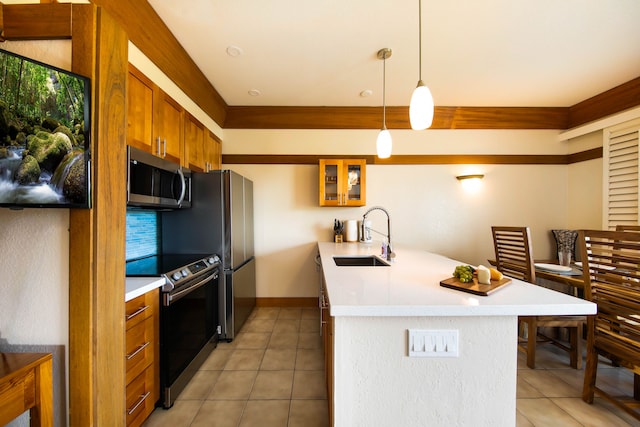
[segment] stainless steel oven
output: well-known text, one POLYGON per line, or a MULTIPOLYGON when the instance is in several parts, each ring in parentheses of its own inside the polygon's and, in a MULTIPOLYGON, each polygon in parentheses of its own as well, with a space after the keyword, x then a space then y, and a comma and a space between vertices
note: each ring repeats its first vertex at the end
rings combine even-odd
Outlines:
POLYGON ((159 275, 165 277, 166 283, 161 290, 160 325, 160 371, 161 405, 168 410, 174 403, 176 398, 216 346, 218 341, 219 320, 218 315, 218 291, 220 260, 217 255, 163 255, 127 262, 127 276, 144 276, 159 275))

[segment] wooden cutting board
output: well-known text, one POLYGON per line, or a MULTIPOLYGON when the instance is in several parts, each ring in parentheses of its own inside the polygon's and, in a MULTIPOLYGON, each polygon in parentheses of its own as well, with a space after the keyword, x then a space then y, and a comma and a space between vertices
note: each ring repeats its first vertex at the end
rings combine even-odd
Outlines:
POLYGON ((480 284, 475 276, 472 282, 464 283, 460 282, 456 277, 452 277, 440 282, 441 286, 481 296, 487 296, 511 282, 511 279, 504 277, 500 280, 491 280, 491 284, 480 284))

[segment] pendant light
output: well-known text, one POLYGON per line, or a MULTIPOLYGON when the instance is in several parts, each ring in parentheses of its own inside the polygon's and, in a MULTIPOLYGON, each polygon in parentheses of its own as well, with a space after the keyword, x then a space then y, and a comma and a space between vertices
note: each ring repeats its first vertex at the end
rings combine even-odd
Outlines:
POLYGON ((424 130, 432 125, 434 113, 434 103, 432 95, 429 89, 422 80, 422 68, 421 64, 422 48, 421 44, 422 40, 422 28, 421 19, 422 15, 421 0, 418 0, 419 4, 419 79, 416 87, 412 95, 409 109, 410 121, 412 129, 417 130, 424 130))
POLYGON ((378 135, 376 144, 377 150, 377 154, 379 158, 386 158, 390 157, 392 149, 392 139, 390 134, 386 127, 386 59, 391 56, 392 52, 391 48, 383 48, 378 51, 377 55, 378 59, 383 59, 383 123, 382 128, 378 135))

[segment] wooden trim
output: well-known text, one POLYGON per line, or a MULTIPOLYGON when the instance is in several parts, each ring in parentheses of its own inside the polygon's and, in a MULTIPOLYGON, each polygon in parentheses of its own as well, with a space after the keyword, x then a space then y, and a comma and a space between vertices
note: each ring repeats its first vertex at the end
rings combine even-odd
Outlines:
POLYGON ((256 307, 287 307, 298 308, 296 307, 308 308, 312 307, 319 308, 319 301, 318 297, 294 297, 292 298, 256 298, 256 307))
MULTIPOLYGON (((94 253, 94 223, 92 210, 71 209, 69 213, 69 346, 69 420, 70 426, 94 425, 95 413, 95 390, 93 378, 96 365, 93 355, 96 332, 94 321, 95 300, 94 281, 95 267, 93 263, 94 253)), ((73 6, 74 18, 72 45, 72 71, 87 76, 92 78, 92 98, 95 91, 95 56, 97 21, 96 8, 91 6, 73 6)), ((93 100, 91 114, 93 118, 91 133, 92 142, 96 140, 95 100, 93 100)), ((95 182, 95 167, 92 167, 91 183, 95 182)))
MULTIPOLYGON (((382 107, 280 107, 228 106, 224 128, 249 129, 376 129, 382 127, 382 107)), ((568 122, 568 108, 526 107, 436 107, 433 124, 430 129, 565 129, 568 122)), ((390 129, 410 129, 408 107, 386 107, 387 127, 390 129)))
POLYGON ((122 392, 125 388, 125 352, 124 333, 125 329, 124 306, 125 290, 122 285, 125 272, 126 200, 121 196, 127 193, 122 165, 126 165, 126 86, 128 74, 128 42, 127 35, 115 19, 103 9, 98 8, 98 30, 96 38, 96 76, 98 80, 94 85, 97 125, 93 153, 95 177, 93 192, 95 206, 93 210, 94 230, 93 238, 94 250, 92 261, 95 267, 93 285, 95 289, 94 320, 96 331, 94 347, 95 367, 93 374, 96 400, 95 425, 123 426, 125 422, 125 403, 122 392), (114 390, 105 394, 104 390, 114 390))
POLYGON ((191 99, 208 115, 219 124, 224 123, 227 107, 226 103, 164 23, 147 1, 94 0, 91 2, 103 7, 117 20, 127 33, 130 40, 191 99))
POLYGON ((106 11, 91 4, 73 4, 74 18, 72 45, 72 71, 92 77, 92 148, 93 178, 92 182, 93 204, 92 209, 70 209, 69 234, 69 408, 70 426, 125 426, 125 402, 123 395, 125 389, 124 306, 126 203, 122 195, 127 191, 122 167, 126 162, 125 140, 126 126, 127 37, 125 33, 106 11))
POLYGON ((72 3, 48 3, 46 4, 28 4, 2 5, 2 36, 3 40, 26 40, 49 39, 70 39, 72 35, 72 30, 71 26, 72 18, 71 14, 72 8, 72 3))
POLYGON ((5 5, 0 2, 0 42, 4 42, 6 40, 4 36, 4 11, 5 5))
POLYGON ((640 105, 640 77, 630 81, 581 102, 570 107, 569 116, 568 128, 572 128, 622 111, 640 105))
POLYGON ((459 155, 404 155, 392 156, 387 159, 379 159, 375 156, 372 164, 404 164, 423 165, 428 164, 432 165, 451 164, 537 164, 558 165, 567 164, 567 155, 473 155, 461 154, 459 155))
POLYGON ((603 147, 599 147, 592 149, 577 153, 570 154, 568 157, 568 163, 570 164, 577 163, 590 160, 601 158, 603 157, 603 147))
POLYGON ((530 165, 534 164, 545 165, 565 165, 602 157, 602 147, 568 155, 470 155, 466 154, 436 155, 393 155, 387 159, 380 159, 372 155, 235 155, 227 154, 222 156, 222 164, 285 164, 318 165, 320 159, 365 159, 367 164, 380 165, 430 165, 453 164, 511 164, 530 165))

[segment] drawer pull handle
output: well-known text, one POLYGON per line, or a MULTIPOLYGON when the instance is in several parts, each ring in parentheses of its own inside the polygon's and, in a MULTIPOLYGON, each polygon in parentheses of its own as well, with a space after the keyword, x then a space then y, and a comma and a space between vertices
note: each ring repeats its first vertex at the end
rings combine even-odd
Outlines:
POLYGON ((136 355, 147 347, 150 343, 151 342, 145 342, 145 343, 138 347, 135 351, 131 353, 126 356, 126 360, 129 360, 136 356, 136 355))
POLYGON ((142 396, 141 394, 139 399, 132 408, 127 411, 128 416, 129 415, 133 414, 136 410, 146 399, 150 394, 150 392, 148 392, 143 395, 142 396))
POLYGON ((142 307, 141 307, 137 310, 131 314, 127 315, 126 318, 127 321, 135 317, 146 310, 151 306, 147 305, 142 307))

